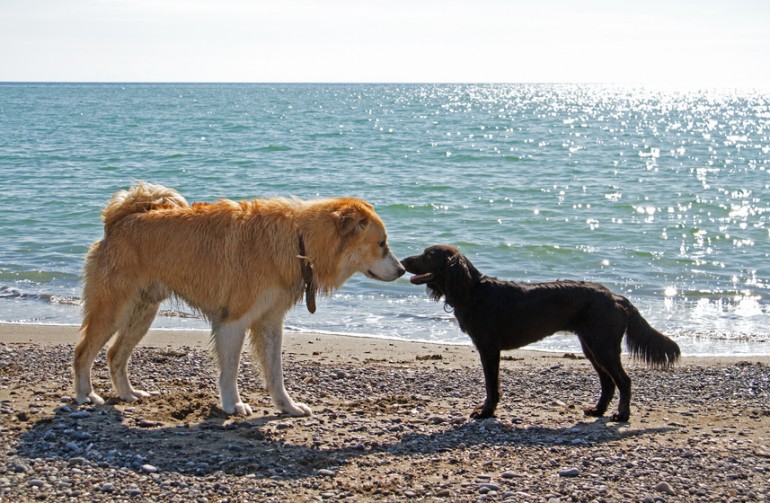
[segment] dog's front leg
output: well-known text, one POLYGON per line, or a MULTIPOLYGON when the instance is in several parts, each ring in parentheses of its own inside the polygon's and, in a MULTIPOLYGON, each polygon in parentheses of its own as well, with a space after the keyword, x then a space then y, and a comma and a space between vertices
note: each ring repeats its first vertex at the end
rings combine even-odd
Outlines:
POLYGON ((311 409, 303 403, 295 402, 289 395, 284 385, 282 366, 282 334, 283 317, 276 316, 274 319, 266 320, 260 324, 252 325, 250 333, 252 349, 256 352, 260 362, 266 386, 274 404, 282 413, 294 416, 307 416, 312 415, 311 409))
POLYGON ((493 416, 500 398, 499 367, 500 355, 500 351, 499 347, 493 346, 484 346, 478 345, 477 348, 479 352, 483 369, 485 381, 486 395, 485 401, 472 412, 471 418, 476 419, 485 419, 493 416))

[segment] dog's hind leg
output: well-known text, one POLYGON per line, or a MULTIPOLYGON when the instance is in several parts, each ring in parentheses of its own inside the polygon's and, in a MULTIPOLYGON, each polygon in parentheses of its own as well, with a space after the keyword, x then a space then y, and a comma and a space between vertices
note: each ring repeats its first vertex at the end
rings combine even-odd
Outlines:
POLYGON ((631 385, 631 380, 622 367, 620 352, 620 351, 612 355, 603 363, 606 371, 613 379, 618 389, 619 395, 619 400, 617 412, 609 417, 611 421, 624 422, 628 422, 630 415, 631 385))
POLYGON ((107 360, 113 384, 120 398, 125 401, 131 402, 137 399, 149 396, 148 392, 134 389, 130 383, 128 375, 128 364, 132 351, 147 332, 159 308, 159 302, 151 302, 140 297, 136 301, 125 320, 123 325, 118 330, 116 339, 107 353, 107 360))
POLYGON ((619 400, 617 412, 610 417, 610 421, 627 422, 630 416, 631 384, 631 380, 624 370, 621 361, 620 337, 611 337, 607 336, 607 340, 616 339, 618 343, 605 343, 609 345, 601 347, 589 347, 592 351, 596 364, 605 372, 609 375, 617 388, 619 393, 619 400))
POLYGON ((312 414, 311 409, 305 404, 296 402, 291 398, 285 388, 283 377, 282 362, 282 339, 283 315, 271 317, 269 316, 251 326, 250 335, 252 348, 260 362, 267 389, 275 406, 283 413, 295 416, 308 416, 312 414))
POLYGON ((616 386, 612 378, 597 362, 593 354, 581 337, 580 340, 584 354, 591 364, 599 376, 601 387, 601 393, 598 402, 594 406, 584 409, 585 416, 600 417, 604 415, 614 395, 616 386))
POLYGON ((86 303, 84 309, 85 314, 82 326, 80 339, 75 348, 73 362, 74 377, 75 399, 78 404, 90 402, 96 405, 104 405, 104 400, 93 389, 91 378, 91 372, 94 361, 101 350, 115 331, 118 310, 113 303, 103 300, 99 302, 93 301, 86 297, 86 303))
POLYGON ((221 406, 224 412, 228 414, 249 415, 253 413, 252 408, 241 400, 239 393, 237 381, 241 355, 246 329, 242 320, 227 323, 215 324, 213 331, 214 352, 217 359, 219 370, 219 378, 218 382, 221 406))

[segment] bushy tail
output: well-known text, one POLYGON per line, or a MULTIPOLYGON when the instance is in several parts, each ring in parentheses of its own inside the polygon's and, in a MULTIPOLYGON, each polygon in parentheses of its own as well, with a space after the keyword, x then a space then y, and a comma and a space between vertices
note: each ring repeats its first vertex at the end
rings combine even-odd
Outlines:
POLYGON ((151 210, 163 208, 184 207, 188 206, 187 201, 176 191, 160 185, 151 184, 139 181, 137 185, 126 190, 122 190, 115 193, 102 214, 106 232, 113 225, 130 214, 147 212, 151 210))
POLYGON ((627 314, 627 322, 626 343, 629 351, 633 357, 643 360, 650 366, 654 368, 667 368, 673 365, 679 358, 681 354, 679 346, 668 337, 655 329, 644 319, 636 308, 625 298, 619 296, 618 302, 623 308, 627 314))

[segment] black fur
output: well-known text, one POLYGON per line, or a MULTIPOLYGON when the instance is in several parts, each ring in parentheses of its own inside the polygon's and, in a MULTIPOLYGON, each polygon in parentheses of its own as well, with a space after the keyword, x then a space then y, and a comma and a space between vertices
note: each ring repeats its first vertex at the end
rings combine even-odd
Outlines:
POLYGON ((618 411, 610 417, 614 421, 628 422, 630 414, 631 382, 621 363, 621 342, 625 333, 629 353, 656 368, 667 368, 680 357, 680 349, 676 343, 650 326, 628 299, 612 292, 600 284, 587 282, 561 281, 529 284, 500 280, 482 275, 464 255, 452 246, 431 246, 420 255, 405 258, 401 264, 412 274, 411 283, 427 285, 429 295, 435 300, 445 299, 446 304, 452 307, 460 328, 470 336, 480 355, 486 383, 486 400, 471 414, 473 418, 487 418, 493 415, 499 400, 499 363, 501 350, 520 348, 559 331, 573 332, 578 336, 584 353, 600 376, 601 392, 598 402, 585 410, 586 415, 600 417, 605 413, 617 387, 619 391, 618 411))

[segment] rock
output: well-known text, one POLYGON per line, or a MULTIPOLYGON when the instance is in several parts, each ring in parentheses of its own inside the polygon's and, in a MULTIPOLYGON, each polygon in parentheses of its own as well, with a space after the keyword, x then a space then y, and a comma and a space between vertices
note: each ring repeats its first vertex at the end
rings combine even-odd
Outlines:
POLYGON ((143 464, 141 468, 141 470, 145 473, 156 473, 159 469, 153 465, 149 464, 143 464))
POLYGON ((580 473, 579 469, 577 468, 571 468, 563 470, 562 470, 557 473, 561 477, 577 477, 580 473))
POLYGON ((327 469, 319 469, 317 472, 318 475, 329 477, 333 477, 335 474, 335 472, 331 470, 327 469))
POLYGON ((14 463, 12 468, 13 468, 14 473, 28 473, 31 471, 30 467, 26 465, 23 463, 14 463))
POLYGON ((672 486, 669 483, 665 482, 660 482, 655 486, 655 490, 662 493, 670 495, 676 495, 676 493, 672 486))

